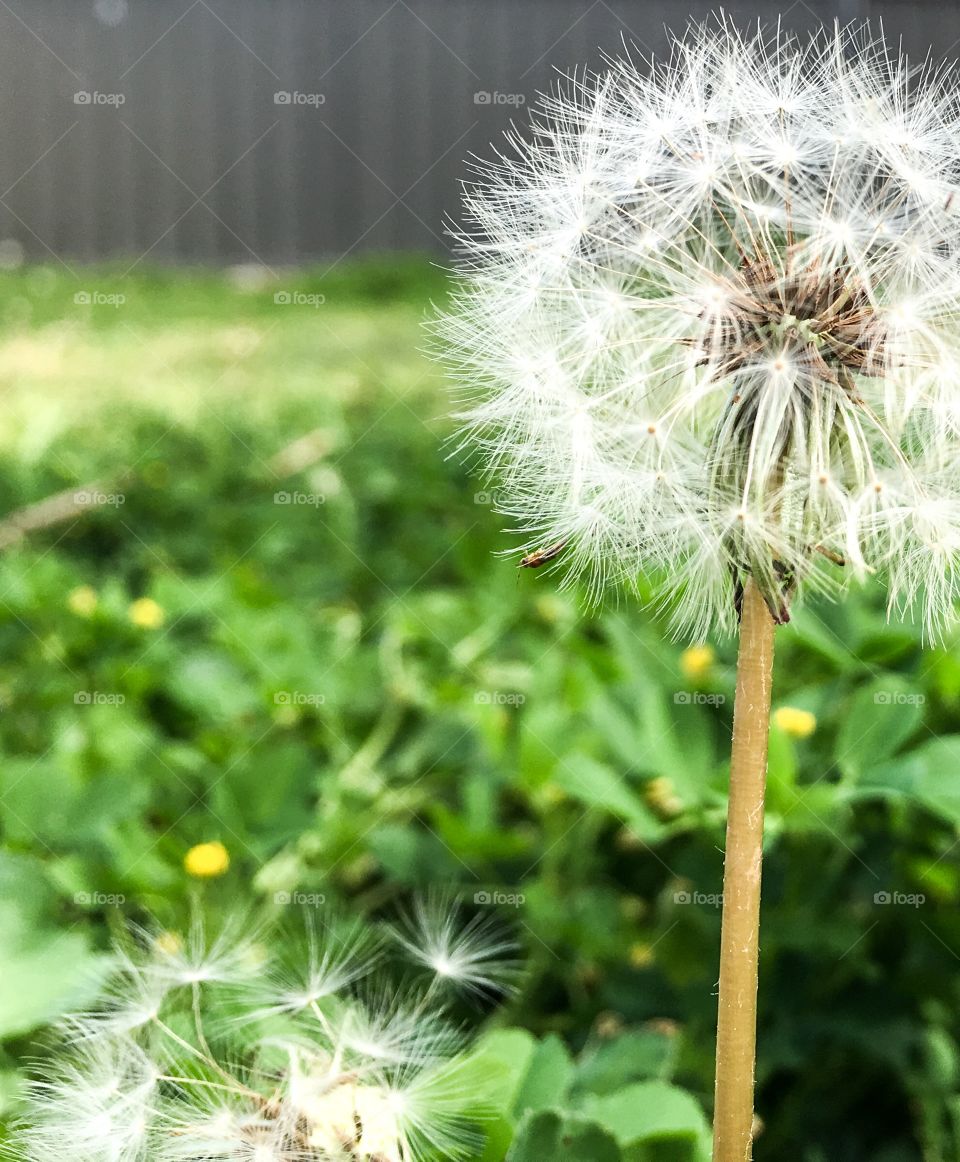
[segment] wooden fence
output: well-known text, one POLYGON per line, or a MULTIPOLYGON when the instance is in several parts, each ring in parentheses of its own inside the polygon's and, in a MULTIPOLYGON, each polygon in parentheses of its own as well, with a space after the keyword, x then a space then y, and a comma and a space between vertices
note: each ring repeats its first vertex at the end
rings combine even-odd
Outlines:
MULTIPOLYGON (((597 62, 599 47, 616 52, 623 38, 648 49, 664 45, 664 27, 706 15, 713 5, 659 0, 0 0, 0 261, 54 256, 67 262, 113 258, 145 261, 286 264, 373 250, 443 248, 443 215, 455 209, 467 154, 482 153, 560 67, 597 62)), ((827 19, 879 18, 913 50, 949 54, 960 34, 960 7, 872 0, 783 0, 783 22, 803 30, 827 19)), ((775 19, 778 5, 728 5, 736 19, 775 19)))

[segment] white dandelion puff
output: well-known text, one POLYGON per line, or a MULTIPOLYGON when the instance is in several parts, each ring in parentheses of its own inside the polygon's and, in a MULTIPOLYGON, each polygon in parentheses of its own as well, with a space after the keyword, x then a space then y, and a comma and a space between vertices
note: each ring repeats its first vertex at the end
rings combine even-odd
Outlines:
POLYGON ((892 610, 920 601, 930 630, 943 626, 956 594, 960 512, 960 174, 960 101, 953 73, 928 63, 916 69, 865 27, 821 31, 804 42, 775 29, 742 35, 722 16, 674 38, 666 61, 611 60, 604 72, 576 74, 556 93, 542 97, 527 137, 513 131, 494 165, 479 163, 465 194, 465 224, 455 232, 462 256, 452 307, 433 327, 468 401, 462 439, 498 481, 497 498, 527 546, 526 566, 561 563, 596 595, 609 584, 635 585, 641 577, 670 580, 660 591, 679 631, 694 637, 734 627, 742 586, 753 577, 777 622, 786 621, 798 590, 837 591, 854 579, 883 574, 892 610))
POLYGON ((434 1071, 411 1067, 392 1077, 360 1080, 349 1073, 341 1084, 330 1085, 324 1072, 317 1073, 309 1057, 294 1059, 291 1066, 290 1104, 311 1127, 310 1145, 321 1150, 320 1157, 370 1159, 379 1162, 403 1162, 424 1157, 454 1159, 472 1158, 483 1143, 483 1135, 463 1118, 464 1092, 469 1088, 460 1072, 464 1058, 453 1058, 434 1071))
POLYGON ((317 1155, 310 1143, 297 1108, 285 1095, 275 1094, 269 1098, 260 1098, 239 1092, 225 1095, 198 1089, 184 1100, 165 1108, 156 1138, 156 1162, 195 1162, 198 1158, 219 1162, 315 1162, 317 1155))
POLYGON ((159 1072, 146 1053, 130 1040, 106 1037, 80 1045, 57 1057, 42 1079, 34 1080, 28 1087, 24 1118, 31 1128, 23 1144, 28 1162, 89 1162, 93 1157, 108 1162, 139 1162, 148 1159, 148 1133, 154 1116, 159 1072))
MULTIPOLYGON (((474 1156, 483 1139, 484 1097, 476 1085, 455 1083, 469 1057, 469 1034, 453 1020, 431 984, 415 990, 406 971, 398 972, 397 953, 423 967, 411 935, 398 943, 384 926, 315 919, 306 923, 306 938, 296 943, 267 938, 262 927, 239 921, 225 925, 210 939, 198 918, 184 940, 137 930, 116 956, 115 970, 94 1010, 67 1019, 53 1051, 39 1062, 12 1142, 16 1157, 35 1162, 194 1162, 301 1162, 318 1159, 349 1159, 353 1162, 413 1162, 441 1157, 456 1160, 474 1156)), ((448 931, 442 946, 459 964, 462 981, 479 986, 480 966, 500 958, 506 943, 489 928, 454 921, 445 929, 435 903, 413 914, 430 919, 430 932, 448 931)))

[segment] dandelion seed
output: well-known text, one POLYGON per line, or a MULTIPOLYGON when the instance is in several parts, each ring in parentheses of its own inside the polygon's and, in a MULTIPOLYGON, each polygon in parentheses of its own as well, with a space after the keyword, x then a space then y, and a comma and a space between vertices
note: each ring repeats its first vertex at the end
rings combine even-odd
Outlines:
POLYGON ((260 926, 246 924, 239 917, 228 920, 211 940, 199 913, 191 926, 185 941, 149 941, 153 954, 147 962, 147 974, 171 987, 243 984, 262 972, 264 952, 259 943, 261 932, 260 926))
POLYGON ((516 974, 515 945, 502 931, 497 917, 477 915, 466 920, 447 898, 437 894, 416 900, 412 911, 394 931, 395 937, 413 961, 431 972, 438 984, 445 984, 478 995, 496 995, 508 990, 516 974))
POLYGON ((402 996, 394 987, 378 993, 361 992, 363 1003, 333 1016, 327 1023, 337 1061, 361 1076, 373 1070, 382 1070, 384 1066, 421 1066, 450 1057, 456 1049, 456 1040, 449 1027, 416 996, 402 996))
POLYGON ((46 1078, 30 1083, 23 1119, 31 1127, 26 1137, 30 1162, 88 1162, 92 1157, 116 1162, 133 1162, 145 1157, 145 1144, 154 1109, 157 1086, 157 1072, 147 1055, 130 1041, 104 1038, 74 1048, 70 1056, 54 1061, 46 1078))
POLYGON ((309 918, 305 919, 306 947, 295 944, 292 954, 284 954, 278 963, 272 965, 265 975, 265 980, 256 984, 256 995, 263 1002, 253 1011, 257 1017, 286 1013, 291 1014, 303 1013, 327 998, 339 994, 376 970, 382 956, 383 940, 379 935, 358 922, 342 923, 334 917, 327 917, 320 932, 318 922, 309 918))

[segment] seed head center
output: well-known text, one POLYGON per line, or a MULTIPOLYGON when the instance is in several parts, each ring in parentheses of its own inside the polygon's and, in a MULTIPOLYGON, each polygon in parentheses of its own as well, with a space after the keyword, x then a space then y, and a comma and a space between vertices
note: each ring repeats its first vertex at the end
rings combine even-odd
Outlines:
POLYGON ((807 377, 848 386, 851 374, 882 375, 883 328, 862 283, 845 263, 828 266, 804 256, 797 243, 776 260, 767 256, 753 257, 744 254, 735 275, 727 279, 727 311, 720 317, 704 314, 706 334, 697 344, 706 354, 702 362, 710 366, 714 374, 724 376, 789 354, 792 362, 807 377))

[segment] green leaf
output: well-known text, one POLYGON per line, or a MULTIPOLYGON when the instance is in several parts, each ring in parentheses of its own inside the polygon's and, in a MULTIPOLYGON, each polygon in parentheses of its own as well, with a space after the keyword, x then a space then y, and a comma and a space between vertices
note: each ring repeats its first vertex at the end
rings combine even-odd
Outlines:
POLYGON ((608 811, 626 822, 641 839, 648 842, 661 838, 665 829, 639 796, 626 783, 623 778, 609 767, 583 754, 573 754, 558 765, 554 773, 555 782, 579 801, 608 811))
POLYGON ((837 762, 844 774, 857 779, 868 767, 889 759, 918 727, 923 717, 923 696, 902 677, 890 674, 879 678, 858 690, 844 712, 837 740, 837 762))
POLYGON ((672 1039, 647 1030, 630 1030, 603 1044, 591 1055, 584 1058, 577 1069, 576 1090, 597 1094, 609 1093, 637 1080, 661 1076, 671 1060, 673 1050, 672 1039))
POLYGON ((514 1126, 512 1121, 504 1115, 497 1115, 492 1117, 484 1116, 480 1129, 484 1138, 484 1147, 476 1162, 503 1162, 514 1139, 514 1126))
POLYGON ((221 722, 239 718, 256 707, 257 701, 249 685, 237 668, 227 657, 205 650, 197 650, 178 659, 170 675, 170 690, 173 696, 201 720, 221 722))
POLYGON ((862 666, 861 660, 845 643, 844 639, 828 625, 821 610, 814 611, 808 608, 801 608, 792 615, 790 624, 780 631, 780 635, 788 643, 801 646, 822 664, 824 669, 841 673, 859 670, 862 666))
POLYGON ((685 802, 696 802, 715 763, 709 715, 702 706, 681 701, 684 684, 673 663, 668 663, 661 639, 646 627, 624 618, 614 618, 604 623, 616 647, 618 659, 631 683, 627 691, 628 708, 626 712, 604 706, 605 699, 598 704, 591 715, 608 745, 612 746, 622 762, 648 775, 669 777, 685 802))
POLYGON ((649 1081, 636 1083, 607 1096, 589 1096, 583 1106, 585 1114, 609 1129, 622 1147, 657 1139, 685 1138, 693 1142, 703 1138, 709 1129, 704 1113, 693 1097, 685 1091, 662 1081, 649 1081))
POLYGON ((621 1154, 614 1137, 597 1125, 575 1116, 546 1111, 529 1115, 521 1125, 516 1138, 507 1156, 507 1162, 621 1162, 621 1154))
POLYGON ((40 843, 46 846, 65 845, 76 847, 93 840, 102 840, 114 825, 137 815, 149 801, 150 789, 147 783, 116 770, 88 778, 78 769, 79 764, 69 765, 65 762, 12 760, 6 762, 0 776, 0 814, 8 841, 15 839, 25 844, 40 843))
POLYGON ((960 826, 960 741, 960 735, 948 735, 931 741, 906 755, 866 772, 859 782, 861 794, 893 795, 911 800, 955 825, 960 826))
POLYGON ((574 1074, 574 1065, 568 1050, 561 1039, 555 1035, 549 1035, 537 1045, 514 1105, 514 1112, 518 1117, 528 1111, 537 1111, 562 1104, 574 1074))
POLYGON ((537 1043, 532 1034, 523 1029, 503 1029, 490 1031, 480 1039, 475 1048, 457 1072, 457 1085, 461 1092, 476 1090, 482 1095, 482 1101, 498 1111, 508 1113, 516 1107, 518 1097, 536 1051, 537 1043))
POLYGON ((109 958, 91 953, 84 935, 75 931, 56 931, 46 920, 52 901, 52 893, 39 861, 29 857, 0 853, 0 957, 0 1039, 20 1036, 90 1002, 95 995, 109 958))
POLYGON ((0 923, 5 933, 5 945, 0 954, 0 977, 5 983, 0 998, 0 1039, 24 1034, 90 999, 96 990, 97 975, 92 974, 99 962, 88 954, 85 939, 78 933, 14 933, 15 918, 7 906, 0 906, 0 923))

